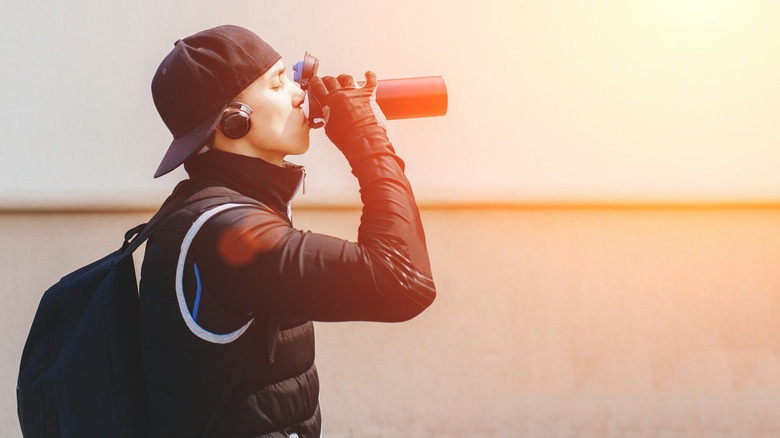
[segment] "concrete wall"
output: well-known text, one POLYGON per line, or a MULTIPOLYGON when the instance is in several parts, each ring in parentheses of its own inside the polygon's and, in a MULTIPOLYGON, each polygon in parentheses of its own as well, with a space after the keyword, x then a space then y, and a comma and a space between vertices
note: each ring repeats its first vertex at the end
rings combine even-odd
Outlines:
MULTIPOLYGON (((780 427, 780 208, 563 208, 423 209, 423 214, 439 296, 432 307, 415 320, 401 324, 342 323, 317 325, 318 364, 322 377, 324 428, 327 437, 497 436, 506 437, 777 437, 780 427)), ((76 214, 0 214, 0 278, 4 280, 0 372, 0 437, 19 437, 13 392, 21 348, 41 292, 64 273, 111 249, 125 229, 144 219, 149 212, 76 214)), ((295 212, 296 226, 354 239, 359 211, 302 209, 295 212)))

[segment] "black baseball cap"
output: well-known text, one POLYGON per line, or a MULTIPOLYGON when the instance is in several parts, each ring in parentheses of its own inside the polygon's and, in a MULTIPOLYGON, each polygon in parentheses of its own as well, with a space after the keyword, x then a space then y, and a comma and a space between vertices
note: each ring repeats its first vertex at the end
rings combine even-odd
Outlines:
POLYGON ((162 119, 174 137, 154 176, 156 178, 173 170, 201 148, 215 128, 228 104, 238 94, 274 65, 282 57, 274 49, 253 32, 239 26, 223 25, 203 31, 177 41, 173 49, 164 59, 156 71, 151 86, 154 103, 162 119))

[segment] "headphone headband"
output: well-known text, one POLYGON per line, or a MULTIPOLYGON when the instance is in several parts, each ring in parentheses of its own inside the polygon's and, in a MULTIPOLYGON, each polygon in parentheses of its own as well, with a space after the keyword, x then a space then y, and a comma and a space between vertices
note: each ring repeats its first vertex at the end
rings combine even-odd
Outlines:
POLYGON ((250 115, 254 111, 249 106, 241 102, 235 101, 227 104, 226 109, 234 108, 244 112, 248 115, 250 115))

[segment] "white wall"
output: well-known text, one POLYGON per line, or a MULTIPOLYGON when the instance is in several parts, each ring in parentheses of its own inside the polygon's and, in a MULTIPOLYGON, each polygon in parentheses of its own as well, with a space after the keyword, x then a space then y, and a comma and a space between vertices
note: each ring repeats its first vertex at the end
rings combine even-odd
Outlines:
MULTIPOLYGON (((154 70, 176 39, 217 24, 234 23, 251 28, 267 40, 292 64, 307 50, 320 58, 322 74, 377 72, 380 78, 443 75, 448 85, 451 109, 445 118, 393 122, 392 135, 422 199, 431 202, 621 202, 774 201, 780 197, 780 177, 774 168, 780 157, 780 81, 780 27, 780 7, 776 2, 755 0, 557 1, 327 1, 265 2, 238 0, 226 4, 212 1, 6 1, 0 23, 2 29, 0 83, 4 138, 0 146, 0 205, 22 207, 92 205, 154 205, 182 174, 155 181, 150 177, 171 138, 152 106, 149 86, 154 70)), ((352 180, 339 156, 318 131, 310 154, 299 160, 310 167, 308 204, 354 202, 352 180)))

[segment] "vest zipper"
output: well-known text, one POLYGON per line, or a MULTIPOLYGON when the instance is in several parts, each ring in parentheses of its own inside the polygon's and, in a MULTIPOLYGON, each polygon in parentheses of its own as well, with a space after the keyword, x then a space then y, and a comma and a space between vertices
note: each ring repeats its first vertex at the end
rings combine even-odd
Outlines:
MULTIPOLYGON (((298 184, 298 186, 294 193, 298 193, 299 188, 304 196, 306 192, 305 178, 306 180, 306 171, 304 166, 300 166, 302 173, 302 177, 298 184)), ((292 197, 287 204, 287 216, 290 221, 292 221, 292 214, 291 209, 292 197)))

